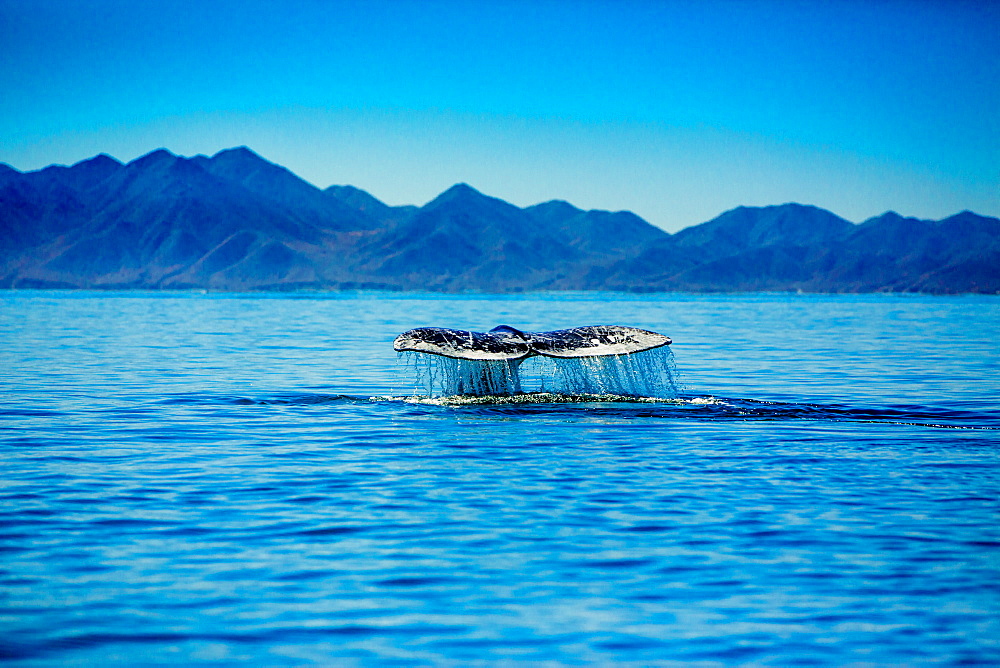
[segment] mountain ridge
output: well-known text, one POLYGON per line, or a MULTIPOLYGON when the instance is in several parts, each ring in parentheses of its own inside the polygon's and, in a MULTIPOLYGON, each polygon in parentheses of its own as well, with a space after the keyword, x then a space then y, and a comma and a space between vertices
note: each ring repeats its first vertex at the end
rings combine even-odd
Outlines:
POLYGON ((560 199, 521 208, 462 183, 455 184, 422 206, 390 206, 354 185, 319 188, 244 146, 187 158, 159 148, 125 164, 104 153, 73 164, 23 172, 0 162, 0 288, 109 288, 259 290, 377 288, 398 290, 485 291, 559 290, 702 291, 786 290, 820 292, 919 291, 937 293, 1000 293, 1000 220, 964 211, 934 222, 887 211, 856 224, 818 207, 797 203, 729 209, 709 221, 669 234, 628 211, 582 210, 560 199))

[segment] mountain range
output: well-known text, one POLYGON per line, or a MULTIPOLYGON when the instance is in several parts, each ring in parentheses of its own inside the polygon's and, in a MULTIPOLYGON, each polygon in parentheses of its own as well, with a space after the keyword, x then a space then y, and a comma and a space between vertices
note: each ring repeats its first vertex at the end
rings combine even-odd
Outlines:
POLYGON ((891 211, 857 225, 817 207, 797 204, 732 209, 707 222, 669 234, 629 212, 585 211, 559 200, 522 208, 458 183, 424 206, 390 206, 352 185, 318 188, 242 146, 207 156, 181 157, 161 149, 125 164, 103 154, 76 164, 23 172, 0 162, 0 288, 203 289, 223 290, 372 289, 460 291, 583 290, 670 291, 744 291, 1000 293, 1000 220, 965 211, 939 221, 905 218, 891 211))

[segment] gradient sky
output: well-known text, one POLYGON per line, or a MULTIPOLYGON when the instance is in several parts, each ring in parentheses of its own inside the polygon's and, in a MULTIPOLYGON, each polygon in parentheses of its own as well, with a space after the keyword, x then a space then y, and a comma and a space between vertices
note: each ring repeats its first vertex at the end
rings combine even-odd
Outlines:
POLYGON ((0 0, 0 160, 24 171, 73 162, 104 152, 126 162, 161 146, 187 156, 244 144, 320 187, 352 183, 391 204, 423 204, 457 181, 523 206, 563 198, 583 208, 627 209, 672 232, 739 205, 767 205, 793 201, 821 206, 856 222, 889 210, 934 220, 965 209, 1000 217, 1000 2, 601 2, 593 1, 471 2, 349 2, 0 0))

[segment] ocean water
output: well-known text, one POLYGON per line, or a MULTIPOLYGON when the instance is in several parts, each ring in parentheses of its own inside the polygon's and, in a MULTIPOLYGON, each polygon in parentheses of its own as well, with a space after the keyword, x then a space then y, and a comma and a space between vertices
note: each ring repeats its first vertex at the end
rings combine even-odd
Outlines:
POLYGON ((575 293, 506 296, 363 293, 260 295, 0 291, 0 660, 13 665, 180 664, 444 666, 543 665, 999 665, 1000 643, 1000 298, 881 295, 642 295, 575 293), (424 398, 414 369, 391 350, 391 339, 407 328, 429 325, 485 330, 501 323, 537 331, 589 324, 625 324, 671 335, 677 394, 645 402, 548 394, 499 404, 424 398))

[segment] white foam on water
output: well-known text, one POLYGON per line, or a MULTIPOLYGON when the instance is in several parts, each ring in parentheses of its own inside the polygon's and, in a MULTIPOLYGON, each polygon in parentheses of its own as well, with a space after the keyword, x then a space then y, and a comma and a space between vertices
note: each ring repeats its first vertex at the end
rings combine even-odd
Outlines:
POLYGON ((728 403, 713 396, 704 396, 702 397, 692 397, 688 402, 694 405, 729 405, 728 403))
POLYGON ((566 394, 546 392, 533 392, 506 396, 490 395, 483 396, 461 395, 442 397, 414 396, 408 397, 393 397, 394 400, 417 404, 444 406, 512 405, 531 404, 620 403, 648 403, 653 404, 676 403, 688 403, 684 400, 605 394, 566 394))
POLYGON ((509 397, 536 395, 534 401, 551 401, 536 396, 606 397, 585 399, 589 401, 608 401, 611 396, 624 400, 647 398, 657 400, 676 398, 678 394, 677 373, 672 352, 667 346, 634 354, 576 358, 533 357, 522 361, 453 359, 437 355, 411 352, 401 353, 400 358, 417 375, 413 395, 431 398, 454 397, 492 398, 509 397))

